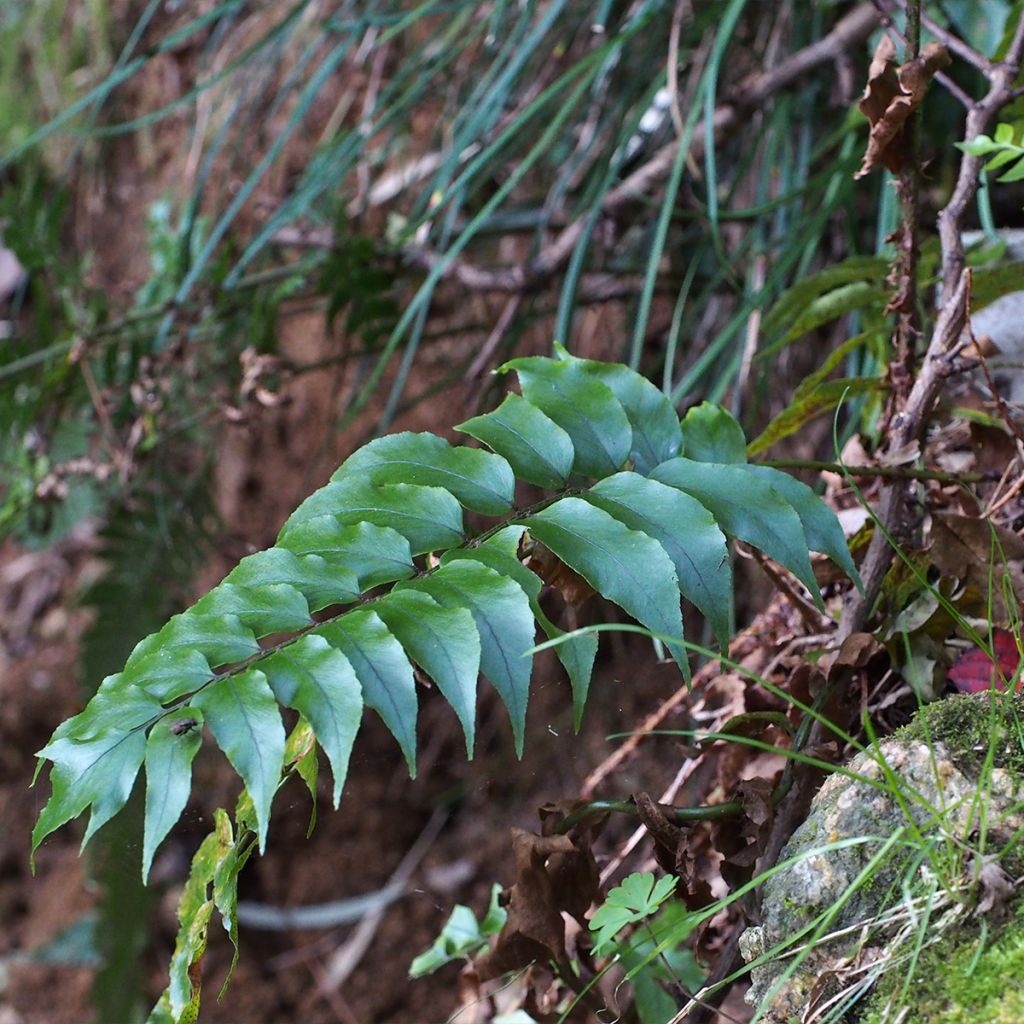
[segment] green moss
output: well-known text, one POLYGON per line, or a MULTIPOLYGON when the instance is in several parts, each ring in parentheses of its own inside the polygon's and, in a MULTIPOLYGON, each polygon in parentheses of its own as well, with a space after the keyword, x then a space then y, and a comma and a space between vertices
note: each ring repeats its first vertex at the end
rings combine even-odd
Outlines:
POLYGON ((994 766, 1024 776, 1024 692, 1013 695, 996 692, 990 695, 961 694, 926 705, 912 722, 897 734, 923 740, 941 741, 964 774, 976 774, 984 763, 991 745, 994 766))
MULTIPOLYGON (((990 938, 983 952, 978 956, 978 938, 975 930, 961 929, 922 954, 903 1001, 911 1010, 910 1015, 900 1019, 903 1024, 1018 1024, 1024 1020, 1024 927, 1019 920, 1013 920, 994 938, 990 938)), ((897 969, 882 978, 860 1018, 860 1024, 878 1024, 895 1019, 905 975, 897 969)), ((1024 914, 1024 902, 1014 908, 1018 916, 1024 914)))

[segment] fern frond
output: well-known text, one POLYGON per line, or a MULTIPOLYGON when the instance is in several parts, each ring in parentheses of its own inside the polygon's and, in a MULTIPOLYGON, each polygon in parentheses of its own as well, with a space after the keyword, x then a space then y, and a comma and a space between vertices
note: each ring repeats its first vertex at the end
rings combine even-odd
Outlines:
MULTIPOLYGON (((147 783, 143 872, 186 805, 192 763, 206 726, 245 784, 234 834, 227 819, 219 825, 225 850, 243 841, 243 822, 264 849, 274 794, 292 769, 310 782, 310 750, 314 736, 332 767, 337 806, 364 705, 380 714, 415 772, 417 701, 413 664, 433 680, 457 715, 473 755, 478 674, 490 680, 508 709, 517 751, 522 749, 536 628, 553 638, 562 634, 540 608, 542 580, 520 560, 524 541, 542 544, 597 591, 653 632, 678 639, 667 648, 687 676, 681 596, 697 604, 725 644, 731 576, 726 537, 742 537, 790 569, 820 601, 807 552, 818 549, 857 576, 836 518, 806 486, 772 469, 746 464, 743 431, 728 412, 705 403, 680 421, 665 395, 627 367, 581 360, 561 351, 558 358, 516 359, 502 369, 517 372, 522 394, 457 428, 487 444, 491 451, 455 446, 431 434, 402 433, 376 439, 356 452, 289 517, 272 548, 249 556, 197 603, 135 646, 121 673, 106 678, 84 711, 59 727, 39 756, 51 762, 51 795, 33 832, 33 850, 51 831, 89 810, 84 842, 123 806, 144 763, 147 783), (306 744, 300 756, 287 745, 280 707, 299 711, 306 744), (546 486, 553 492, 527 509, 516 506, 516 479, 546 486), (465 530, 464 510, 497 520, 475 537, 465 530)), ((559 645, 558 653, 571 678, 577 722, 586 702, 597 639, 587 635, 559 645)), ((178 977, 169 990, 171 1019, 179 1019, 195 995, 178 977)), ((181 956, 199 958, 205 940, 190 932, 181 956)), ((232 931, 229 895, 216 906, 232 931)))

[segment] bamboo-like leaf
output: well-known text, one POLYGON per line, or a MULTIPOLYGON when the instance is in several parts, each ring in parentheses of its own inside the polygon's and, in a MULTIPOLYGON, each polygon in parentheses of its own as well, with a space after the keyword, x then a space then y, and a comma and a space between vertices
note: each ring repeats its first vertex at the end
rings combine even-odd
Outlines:
POLYGON ((761 453, 782 439, 799 431, 805 424, 831 410, 845 399, 883 389, 886 385, 876 377, 857 377, 824 381, 797 397, 769 423, 763 432, 748 445, 747 454, 753 456, 761 453))
POLYGON ((520 479, 543 487, 555 489, 564 486, 572 470, 574 455, 572 440, 562 428, 538 408, 518 394, 510 393, 496 410, 461 423, 455 428, 481 441, 506 459, 520 479))
MULTIPOLYGON (((311 611, 318 611, 329 605, 355 601, 364 587, 349 564, 321 557, 319 553, 297 552, 288 545, 274 547, 248 556, 225 578, 224 583, 253 587, 281 585, 291 586, 306 598, 311 611)), ((395 534, 408 551, 408 544, 399 534, 395 534)), ((337 527, 354 531, 358 527, 337 527)), ((336 524, 334 517, 324 517, 336 524)), ((410 557, 409 572, 413 568, 410 557)), ((370 529, 378 529, 365 524, 370 529)))
POLYGON ((511 468, 502 456, 476 449, 453 447, 445 440, 433 434, 404 432, 375 439, 356 451, 332 476, 332 481, 364 478, 375 484, 399 483, 425 485, 444 488, 457 498, 466 508, 488 515, 504 515, 512 509, 515 481, 511 468))
MULTIPOLYGON (((579 498, 566 497, 526 520, 528 530, 600 593, 617 604, 642 624, 663 636, 683 638, 683 628, 677 577, 672 561, 658 542, 645 534, 628 528, 603 510, 579 498)), ((666 644, 685 674, 689 671, 685 648, 678 642, 666 644)))
POLYGON ((394 591, 375 604, 375 610, 391 632, 403 645, 411 658, 432 678, 453 708, 463 728, 468 756, 472 759, 474 743, 477 679, 480 665, 481 649, 480 638, 472 615, 465 607, 444 607, 426 594, 410 590, 394 591))
POLYGON ((157 848, 180 817, 191 791, 191 764, 202 743, 203 716, 197 707, 172 712, 164 717, 150 731, 145 750, 146 785, 142 877, 145 884, 157 848))
POLYGON ((422 590, 443 606, 468 608, 474 619, 481 643, 480 662, 482 672, 492 683, 507 707, 512 725, 517 755, 521 757, 533 656, 523 655, 534 644, 535 626, 529 598, 517 582, 481 562, 470 559, 448 561, 424 580, 401 586, 422 590))
POLYGON ((565 358, 577 363, 590 376, 606 385, 623 407, 632 429, 632 445, 630 456, 637 472, 645 474, 662 462, 681 454, 681 438, 679 418, 665 394, 644 377, 623 364, 613 364, 581 359, 573 356, 556 344, 556 351, 565 358))
POLYGON ((804 583, 817 603, 821 604, 821 598, 809 560, 807 540, 800 518, 789 502, 766 481, 751 473, 743 466, 694 462, 684 457, 665 462, 652 473, 653 478, 690 494, 708 509, 726 532, 757 547, 789 569, 804 583))
POLYGON ((394 529, 367 522, 345 525, 332 514, 316 517, 286 529, 279 540, 280 546, 305 558, 322 557, 330 574, 336 572, 345 579, 352 573, 356 579, 356 594, 376 586, 411 576, 415 571, 408 539, 394 529))
POLYGON ((526 357, 513 360, 501 367, 502 372, 513 369, 517 372, 524 397, 540 409, 568 433, 575 450, 573 470, 581 475, 601 478, 621 469, 632 449, 632 431, 625 410, 607 385, 594 379, 577 362, 538 357, 526 357))
POLYGON ((659 542, 675 566, 680 591, 697 606, 709 621, 721 645, 728 644, 732 580, 731 566, 726 539, 709 511, 694 498, 678 489, 632 473, 620 473, 599 482, 585 496, 587 501, 603 509, 629 528, 643 533, 659 542))
POLYGON ((743 463, 747 461, 746 440, 741 426, 729 412, 721 407, 708 402, 704 402, 688 410, 681 423, 681 430, 683 438, 683 453, 685 457, 695 461, 721 463, 743 463))
POLYGON ((333 795, 334 807, 338 806, 354 739, 359 727, 363 706, 361 687, 351 663, 340 650, 331 646, 322 635, 309 634, 279 651, 260 664, 278 701, 300 712, 310 724, 331 765, 334 780, 333 795))
POLYGON ((347 478, 329 483, 308 497, 288 519, 281 533, 280 542, 286 544, 289 531, 298 525, 320 516, 333 515, 343 526, 365 522, 394 529, 408 539, 412 555, 448 548, 463 541, 462 509, 457 500, 444 488, 406 484, 375 485, 364 479, 347 478))
POLYGON ((344 654, 352 666, 361 685, 364 703, 377 712, 395 737, 405 756, 411 777, 415 777, 416 725, 418 706, 412 667, 402 647, 376 613, 368 609, 358 609, 318 628, 315 632, 344 654))
POLYGON ((252 798, 256 813, 260 851, 264 850, 272 803, 281 774, 285 743, 285 733, 277 703, 263 672, 251 668, 239 674, 219 680, 198 693, 192 700, 192 704, 203 712, 205 720, 218 744, 242 779, 252 798))

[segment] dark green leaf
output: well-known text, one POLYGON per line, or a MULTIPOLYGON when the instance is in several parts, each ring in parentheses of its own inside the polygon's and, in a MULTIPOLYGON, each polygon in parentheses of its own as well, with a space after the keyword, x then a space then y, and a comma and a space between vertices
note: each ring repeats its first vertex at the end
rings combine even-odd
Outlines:
POLYGON ((361 685, 365 704, 378 713, 397 740, 406 758, 411 776, 415 776, 416 728, 418 706, 413 669, 402 647, 376 613, 368 609, 358 609, 318 628, 316 632, 344 654, 352 666, 361 685))
MULTIPOLYGON (((519 561, 518 550, 525 527, 513 525, 504 528, 477 547, 453 550, 442 557, 442 565, 457 560, 476 560, 493 569, 500 575, 514 580, 527 596, 534 616, 549 640, 565 635, 563 631, 551 622, 540 605, 542 582, 534 573, 519 561)), ((584 634, 570 639, 554 648, 569 677, 573 695, 575 728, 579 729, 586 700, 599 641, 597 634, 584 634)))
MULTIPOLYGON (((52 762, 50 774, 51 796, 42 811, 32 833, 32 852, 53 831, 91 807, 90 819, 82 841, 83 848, 97 829, 121 809, 129 797, 145 753, 145 734, 141 727, 129 730, 109 728, 97 732, 87 739, 78 740, 66 735, 54 737, 38 754, 52 762)), ((161 709, 154 701, 156 713, 161 709)))
POLYGON ((601 478, 621 469, 632 449, 632 431, 625 410, 610 389, 604 384, 593 379, 577 362, 555 360, 542 357, 526 357, 507 362, 500 370, 516 369, 524 397, 540 409, 568 433, 575 451, 573 470, 581 475, 601 478))
POLYGON ((415 571, 408 540, 394 529, 365 522, 345 526, 333 515, 324 515, 308 520, 286 530, 279 541, 280 546, 305 557, 318 556, 324 559, 328 567, 328 572, 353 573, 357 579, 356 593, 389 582, 411 576, 415 571))
POLYGON ((311 621, 308 604, 302 594, 290 584, 263 584, 256 586, 245 586, 224 582, 216 587, 192 607, 196 614, 214 617, 234 615, 260 638, 274 632, 295 631, 309 625, 311 621))
POLYGON ((810 487, 795 478, 772 467, 751 465, 746 469, 765 480, 791 504, 800 518, 810 549, 827 555, 861 588, 860 578, 852 558, 841 526, 836 516, 813 491, 810 487))
POLYGON ((277 703, 263 672, 251 668, 235 676, 229 676, 209 685, 192 699, 192 704, 203 712, 206 721, 218 744, 242 779, 252 798, 257 818, 260 851, 264 849, 272 802, 282 771, 285 742, 285 733, 277 703))
POLYGON ((331 480, 365 479, 375 484, 407 483, 441 487, 453 494, 466 508, 488 515, 504 515, 512 509, 515 481, 510 465, 500 456, 477 449, 454 447, 435 434, 403 432, 375 439, 356 451, 332 476, 331 480))
POLYGON ((517 753, 521 757, 533 656, 524 656, 524 652, 533 646, 535 629, 529 598, 518 583, 479 561, 461 559, 447 562, 425 579, 405 586, 424 591, 444 607, 464 607, 472 613, 481 642, 480 664, 482 672, 495 686, 509 711, 517 753))
POLYGON ((334 779, 333 802, 338 806, 354 739, 360 724, 363 707, 361 687, 351 664, 341 651, 331 646, 323 636, 310 634, 277 652, 261 664, 273 692, 281 703, 300 712, 311 725, 330 762, 334 779))
POLYGON ((145 754, 146 777, 145 820, 142 865, 143 883, 147 881, 155 851, 179 818, 187 802, 191 789, 191 764, 202 743, 203 715, 196 709, 186 708, 169 713, 151 729, 146 745, 145 754))
POLYGON ((704 402, 688 411, 681 424, 683 440, 683 454, 693 461, 723 463, 745 463, 747 458, 746 451, 746 440, 740 425, 730 413, 721 407, 708 402, 704 402))
POLYGON ((605 384, 622 405, 632 429, 632 447, 630 456, 637 471, 646 474, 661 462, 680 454, 681 444, 680 424, 675 410, 668 398, 646 378, 623 364, 612 364, 575 358, 559 346, 555 347, 560 354, 581 365, 587 374, 605 384))
MULTIPOLYGON (((529 531, 600 593, 620 606, 643 625, 664 636, 682 638, 683 630, 678 583, 674 567, 664 548, 653 538, 625 526, 606 512, 579 498, 567 497, 548 507, 526 521, 529 531)), ((685 649, 680 643, 668 642, 668 646, 684 673, 689 674, 685 649)))
POLYGON ((766 481, 748 472, 747 467, 695 462, 685 458, 678 458, 663 464, 652 474, 653 478, 691 494, 707 508, 726 532, 757 547, 789 569, 804 583, 817 603, 821 604, 821 598, 809 560, 807 539, 800 519, 790 503, 766 481))
POLYGON ((554 489, 563 487, 572 469, 574 454, 571 438, 560 426, 520 395, 509 393, 498 408, 492 412, 466 421, 455 428, 483 442, 507 460, 518 478, 545 488, 554 489))
POLYGON ((167 702, 193 690, 210 677, 209 667, 240 662, 258 652, 260 648, 251 630, 244 626, 235 615, 215 616, 198 614, 190 610, 172 618, 159 632, 148 637, 133 649, 123 672, 125 679, 143 688, 162 701, 167 702), (208 668, 203 670, 204 658, 208 668))
POLYGON ((724 646, 729 641, 729 612, 732 595, 732 574, 726 538, 717 525, 711 513, 694 498, 674 487, 631 473, 620 473, 599 482, 585 496, 586 500, 602 508, 631 529, 639 531, 657 540, 672 560, 676 570, 680 591, 699 608, 711 624, 720 643, 724 646))
MULTIPOLYGON (((350 602, 357 599, 361 591, 361 585, 354 571, 342 563, 320 557, 316 554, 294 553, 294 548, 288 551, 284 545, 246 556, 225 579, 224 583, 255 587, 269 585, 287 585, 295 588, 305 597, 311 610, 316 611, 333 604, 350 602)), ((404 539, 395 533, 408 551, 408 546, 404 539)), ((325 517, 335 524, 334 517, 325 517)), ((338 528, 353 530, 358 527, 338 528)), ((372 530, 378 528, 363 524, 372 530)))
POLYGON ((434 681, 454 709, 464 731, 468 756, 472 759, 474 742, 477 680, 480 666, 481 643, 472 614, 465 607, 444 607, 426 594, 410 590, 394 591, 376 603, 375 609, 390 631, 402 644, 410 656, 434 681))
POLYGON ((363 521, 394 529, 407 538, 413 555, 449 547, 463 541, 462 508, 457 501, 446 489, 408 484, 391 484, 375 485, 364 479, 346 479, 332 482, 310 495, 288 519, 279 538, 281 545, 286 547, 289 532, 296 526, 323 515, 333 515, 342 525, 353 525, 363 521))

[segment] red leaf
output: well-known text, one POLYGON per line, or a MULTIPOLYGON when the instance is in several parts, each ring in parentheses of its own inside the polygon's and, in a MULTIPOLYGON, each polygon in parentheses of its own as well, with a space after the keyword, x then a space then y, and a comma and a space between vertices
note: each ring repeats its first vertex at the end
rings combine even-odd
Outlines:
POLYGON ((987 652, 979 648, 967 652, 959 657, 950 668, 948 676, 960 692, 970 693, 987 692, 993 684, 997 690, 1006 689, 1004 680, 1012 679, 1021 661, 1021 656, 1014 635, 1006 629, 994 629, 993 634, 993 644, 996 661, 991 658, 987 652))

